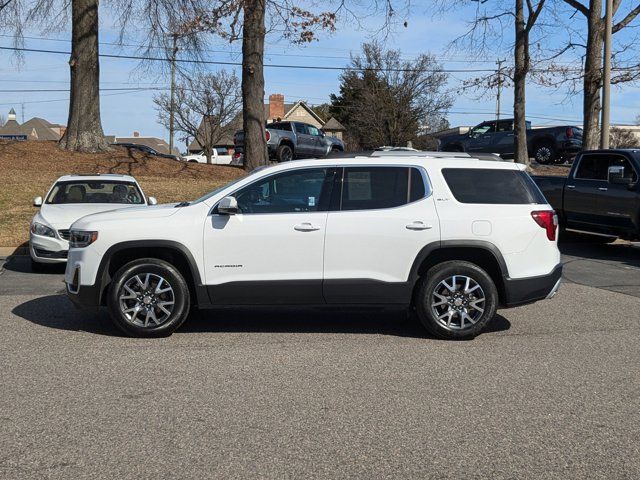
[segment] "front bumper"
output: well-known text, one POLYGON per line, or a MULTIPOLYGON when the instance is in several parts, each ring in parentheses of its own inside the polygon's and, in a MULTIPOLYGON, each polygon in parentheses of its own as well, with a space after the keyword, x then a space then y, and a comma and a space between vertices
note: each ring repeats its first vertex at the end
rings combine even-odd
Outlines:
POLYGON ((559 287, 562 275, 562 264, 558 264, 549 274, 540 276, 518 279, 504 278, 504 298, 502 303, 507 307, 511 307, 535 302, 544 299, 554 297, 559 287))
POLYGON ((63 263, 67 261, 69 245, 66 240, 50 237, 35 235, 31 233, 29 241, 29 249, 31 258, 36 262, 41 263, 63 263))

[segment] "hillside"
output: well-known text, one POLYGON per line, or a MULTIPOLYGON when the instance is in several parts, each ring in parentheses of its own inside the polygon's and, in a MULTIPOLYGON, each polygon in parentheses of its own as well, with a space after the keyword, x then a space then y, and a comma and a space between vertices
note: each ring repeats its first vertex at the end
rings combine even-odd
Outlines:
POLYGON ((140 152, 130 152, 121 147, 114 147, 112 152, 100 154, 89 154, 69 152, 59 149, 55 142, 12 142, 0 140, 0 247, 17 246, 28 240, 29 221, 37 210, 32 205, 33 197, 44 196, 53 182, 62 175, 77 173, 117 173, 133 175, 140 183, 146 195, 154 196, 162 203, 194 199, 244 174, 241 169, 233 167, 187 163, 145 155, 140 152))

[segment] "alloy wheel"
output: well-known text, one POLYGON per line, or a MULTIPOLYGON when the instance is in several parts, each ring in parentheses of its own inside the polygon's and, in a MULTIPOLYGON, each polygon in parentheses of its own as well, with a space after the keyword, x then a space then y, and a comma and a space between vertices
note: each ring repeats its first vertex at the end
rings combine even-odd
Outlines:
POLYGON ((482 287, 471 277, 460 275, 455 275, 440 281, 431 294, 431 309, 437 321, 445 328, 452 330, 462 330, 470 327, 480 320, 484 312, 486 300, 482 287))
POLYGON ((536 155, 536 159, 538 163, 542 163, 547 164, 550 160, 552 155, 551 150, 549 147, 541 147, 537 150, 536 155))
POLYGON ((133 276, 123 283, 118 296, 121 313, 128 322, 138 327, 149 328, 154 328, 161 325, 168 320, 173 311, 175 303, 175 296, 173 288, 167 280, 159 275, 151 273, 142 273, 133 276))

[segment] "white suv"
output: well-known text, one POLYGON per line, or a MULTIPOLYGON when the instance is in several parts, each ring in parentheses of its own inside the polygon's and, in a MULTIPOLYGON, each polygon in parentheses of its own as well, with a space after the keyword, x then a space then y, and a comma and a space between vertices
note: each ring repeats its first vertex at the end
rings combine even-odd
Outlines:
POLYGON ((66 262, 68 253, 70 229, 72 223, 85 215, 138 205, 153 205, 157 203, 154 197, 145 197, 139 184, 132 176, 116 174, 97 174, 93 175, 66 175, 59 178, 51 187, 45 197, 36 197, 32 204, 40 209, 31 221, 29 247, 34 270, 39 270, 39 265, 66 262))
POLYGON ((223 305, 307 305, 372 304, 413 307, 429 332, 446 339, 475 337, 494 316, 498 306, 512 306, 552 297, 559 286, 562 269, 556 239, 556 215, 521 165, 472 159, 401 157, 306 160, 289 162, 260 170, 192 202, 103 213, 84 217, 72 225, 71 244, 65 279, 69 296, 79 305, 107 305, 114 322, 128 334, 148 337, 170 334, 183 323, 192 304, 202 308, 223 305))

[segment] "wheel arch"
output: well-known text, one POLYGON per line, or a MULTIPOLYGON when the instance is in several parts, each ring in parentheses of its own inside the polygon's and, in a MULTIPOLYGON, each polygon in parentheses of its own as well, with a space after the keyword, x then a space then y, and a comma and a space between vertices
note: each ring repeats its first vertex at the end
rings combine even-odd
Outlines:
POLYGON ((115 274, 121 267, 134 260, 144 258, 155 258, 166 261, 178 269, 189 286, 192 302, 198 305, 209 303, 208 296, 202 282, 196 262, 188 248, 179 242, 166 240, 144 240, 140 241, 130 241, 114 244, 105 252, 100 263, 96 278, 96 284, 99 288, 99 305, 105 305, 106 292, 115 274))
POLYGON ((427 245, 420 252, 416 258, 412 267, 410 279, 412 286, 412 302, 417 290, 419 281, 426 274, 429 269, 438 264, 446 261, 457 260, 470 262, 485 270, 494 282, 501 302, 506 298, 505 283, 505 278, 508 278, 508 270, 503 257, 499 250, 494 244, 484 241, 442 241, 427 245))

